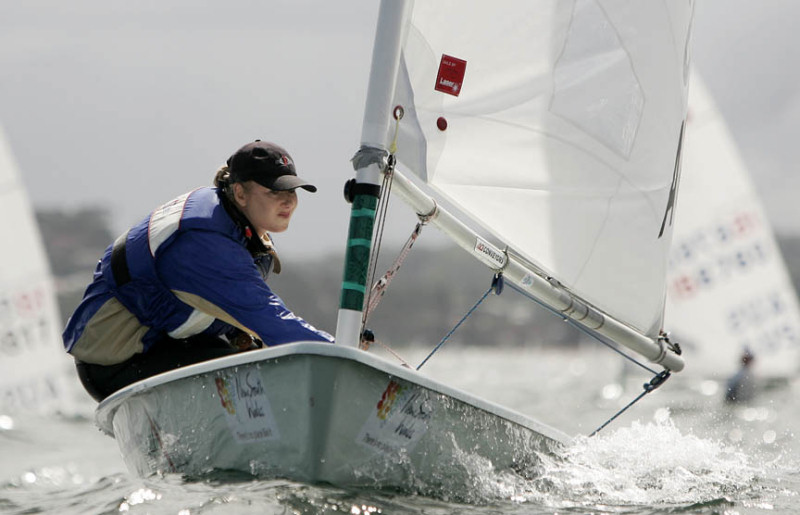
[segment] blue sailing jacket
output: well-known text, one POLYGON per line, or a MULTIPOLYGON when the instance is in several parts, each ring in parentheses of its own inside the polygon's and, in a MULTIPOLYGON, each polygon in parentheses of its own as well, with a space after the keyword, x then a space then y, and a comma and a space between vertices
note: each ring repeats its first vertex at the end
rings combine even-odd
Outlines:
POLYGON ((118 284, 112 265, 113 245, 108 248, 98 264, 82 301, 68 322, 63 335, 65 349, 83 362, 105 365, 119 363, 140 352, 146 352, 150 346, 165 335, 179 339, 202 333, 229 335, 237 328, 259 338, 268 346, 301 340, 332 341, 330 334, 315 328, 292 313, 278 296, 271 291, 247 247, 247 241, 240 227, 226 210, 217 188, 201 188, 181 196, 158 208, 126 234, 123 250, 126 272, 123 284, 118 284))

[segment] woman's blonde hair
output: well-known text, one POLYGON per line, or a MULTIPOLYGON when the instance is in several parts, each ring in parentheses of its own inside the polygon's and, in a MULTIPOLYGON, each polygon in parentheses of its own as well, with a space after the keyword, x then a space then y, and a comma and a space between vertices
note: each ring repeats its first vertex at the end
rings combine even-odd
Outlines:
POLYGON ((232 184, 230 178, 230 171, 228 165, 224 164, 216 171, 213 181, 213 185, 223 191, 227 199, 231 202, 233 206, 236 206, 232 184))
POLYGON ((230 172, 229 168, 227 164, 220 167, 216 172, 213 181, 214 186, 219 188, 223 188, 230 184, 230 172))

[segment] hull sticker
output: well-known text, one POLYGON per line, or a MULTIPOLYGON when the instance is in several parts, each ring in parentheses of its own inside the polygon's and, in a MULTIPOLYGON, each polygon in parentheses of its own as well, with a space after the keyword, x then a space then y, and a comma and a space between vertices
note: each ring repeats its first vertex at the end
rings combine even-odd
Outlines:
POLYGON ((412 450, 417 444, 428 429, 433 410, 425 390, 407 385, 403 385, 391 379, 362 428, 357 438, 359 444, 385 454, 393 454, 412 450))
POLYGON ((258 371, 254 367, 232 371, 227 371, 214 379, 222 408, 229 426, 234 437, 239 443, 247 443, 268 440, 278 440, 280 436, 265 389, 258 371))

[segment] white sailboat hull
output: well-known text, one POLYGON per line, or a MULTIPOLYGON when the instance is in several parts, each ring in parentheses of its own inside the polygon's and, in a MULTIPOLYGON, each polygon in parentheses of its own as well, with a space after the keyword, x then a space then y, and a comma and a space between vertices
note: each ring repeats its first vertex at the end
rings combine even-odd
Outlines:
POLYGON ((390 363, 359 350, 342 346, 302 342, 241 354, 172 371, 129 386, 100 403, 96 415, 99 427, 116 438, 130 472, 143 476, 164 472, 198 475, 215 470, 240 471, 262 477, 278 477, 307 482, 325 482, 341 486, 375 486, 420 490, 467 487, 475 458, 486 460, 496 470, 530 471, 536 465, 538 452, 549 452, 570 439, 565 434, 509 410, 438 383, 411 370, 390 363))

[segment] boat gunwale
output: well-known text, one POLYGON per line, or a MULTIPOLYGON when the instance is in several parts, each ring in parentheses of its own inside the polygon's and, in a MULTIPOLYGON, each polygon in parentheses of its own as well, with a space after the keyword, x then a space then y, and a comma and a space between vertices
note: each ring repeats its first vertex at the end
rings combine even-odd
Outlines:
POLYGON ((334 358, 352 361, 449 397, 510 421, 542 435, 561 444, 567 444, 573 438, 561 431, 521 413, 456 388, 445 385, 412 369, 403 367, 362 350, 356 348, 317 342, 295 342, 277 346, 245 352, 186 366, 146 378, 117 391, 102 401, 95 410, 95 423, 102 432, 110 436, 114 436, 112 422, 117 409, 129 399, 159 386, 228 368, 253 364, 263 361, 285 357, 307 355, 334 358))

